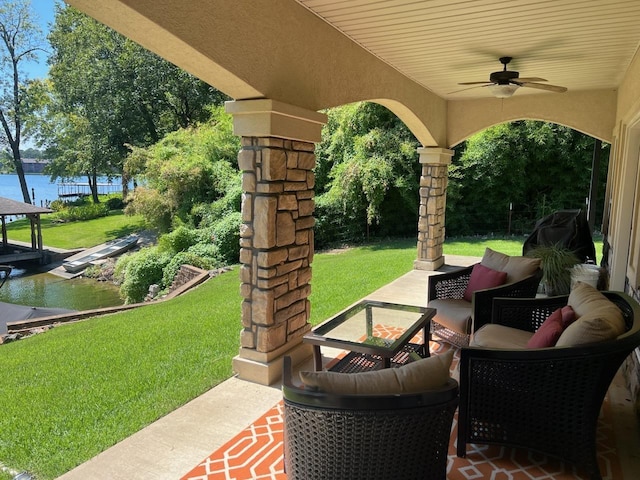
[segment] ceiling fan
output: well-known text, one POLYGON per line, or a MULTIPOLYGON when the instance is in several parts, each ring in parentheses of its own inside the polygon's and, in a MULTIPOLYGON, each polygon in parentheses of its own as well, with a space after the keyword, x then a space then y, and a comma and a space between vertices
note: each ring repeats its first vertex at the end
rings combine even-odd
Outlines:
POLYGON ((495 97, 500 98, 508 98, 512 96, 519 87, 526 87, 539 89, 557 93, 563 93, 567 91, 566 87, 545 84, 540 82, 546 82, 546 79, 536 77, 520 78, 519 72, 507 70, 507 66, 513 57, 502 57, 498 60, 503 64, 503 70, 491 73, 488 81, 467 82, 459 83, 459 85, 480 85, 488 88, 495 97))

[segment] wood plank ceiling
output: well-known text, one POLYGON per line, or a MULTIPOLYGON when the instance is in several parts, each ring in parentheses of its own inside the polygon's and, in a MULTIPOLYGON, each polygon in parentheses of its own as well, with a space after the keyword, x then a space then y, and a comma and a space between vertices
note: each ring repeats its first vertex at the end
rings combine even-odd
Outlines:
MULTIPOLYGON (((439 95, 448 99, 483 97, 492 95, 485 87, 468 88, 457 84, 463 82, 488 80, 490 73, 503 69, 498 59, 503 56, 514 57, 508 69, 520 71, 520 77, 543 77, 550 84, 564 86, 572 91, 617 88, 640 44, 640 0, 378 0, 296 0, 301 4, 372 53, 404 74, 439 95)), ((532 88, 519 88, 516 95, 546 93, 532 88)))

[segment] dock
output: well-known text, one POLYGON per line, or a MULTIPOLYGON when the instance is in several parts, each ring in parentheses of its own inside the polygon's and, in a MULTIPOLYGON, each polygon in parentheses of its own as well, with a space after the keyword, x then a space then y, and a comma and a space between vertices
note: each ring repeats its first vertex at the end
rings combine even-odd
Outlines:
MULTIPOLYGON (((58 198, 68 198, 90 196, 91 192, 90 184, 87 182, 76 182, 70 183, 57 183, 58 191, 58 198)), ((98 183, 96 184, 98 195, 107 195, 113 193, 122 193, 122 185, 118 183, 98 183)))
POLYGON ((109 241, 100 245, 87 249, 68 257, 61 265, 47 272, 66 279, 74 278, 81 275, 84 269, 89 266, 100 262, 106 259, 120 254, 132 248, 137 244, 139 237, 134 234, 125 237, 109 241))

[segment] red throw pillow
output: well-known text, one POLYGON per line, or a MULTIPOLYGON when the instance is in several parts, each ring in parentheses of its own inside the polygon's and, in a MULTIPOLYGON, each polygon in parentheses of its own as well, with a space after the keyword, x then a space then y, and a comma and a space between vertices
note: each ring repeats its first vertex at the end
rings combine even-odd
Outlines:
POLYGON ((575 310, 574 312, 573 308, 569 305, 562 307, 561 311, 562 317, 562 322, 563 330, 567 328, 570 324, 574 322, 576 319, 575 310))
POLYGON ((550 314, 540 327, 529 340, 527 344, 527 348, 543 348, 555 346, 555 345, 563 331, 575 320, 575 314, 573 310, 569 305, 556 310, 550 314))
POLYGON ((476 264, 473 268, 469 282, 463 295, 464 299, 471 302, 473 293, 477 290, 492 288, 502 285, 506 282, 507 274, 506 272, 501 272, 487 267, 481 264, 476 264))

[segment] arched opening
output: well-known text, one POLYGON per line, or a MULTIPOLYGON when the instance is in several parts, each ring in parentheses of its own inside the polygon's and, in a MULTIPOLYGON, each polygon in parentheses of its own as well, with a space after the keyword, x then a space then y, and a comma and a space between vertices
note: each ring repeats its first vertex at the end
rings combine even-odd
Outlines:
POLYGON ((374 238, 391 237, 416 237, 419 199, 418 195, 420 172, 417 149, 420 143, 401 119, 383 105, 369 102, 359 102, 327 110, 328 121, 323 130, 322 140, 316 147, 315 189, 316 199, 316 211, 315 240, 316 248, 326 248, 338 243, 356 243, 374 238))
POLYGON ((449 170, 449 182, 447 196, 447 235, 496 234, 524 235, 530 232, 537 220, 557 210, 568 209, 587 209, 592 179, 597 196, 592 205, 595 210, 595 229, 600 231, 603 215, 609 151, 609 145, 598 142, 594 138, 562 125, 532 120, 520 120, 515 122, 498 124, 477 133, 455 147, 456 152, 449 170), (601 154, 596 176, 592 176, 594 152, 601 154))

